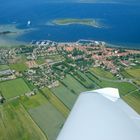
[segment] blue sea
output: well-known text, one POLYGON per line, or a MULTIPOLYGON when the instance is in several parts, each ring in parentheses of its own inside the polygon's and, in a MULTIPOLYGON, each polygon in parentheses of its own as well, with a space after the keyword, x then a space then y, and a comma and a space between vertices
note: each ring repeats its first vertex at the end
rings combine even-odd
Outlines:
POLYGON ((99 40, 104 41, 108 43, 121 46, 130 47, 140 48, 140 5, 134 4, 133 5, 129 4, 125 4, 117 3, 113 4, 105 3, 55 3, 44 2, 43 0, 39 2, 30 1, 26 1, 20 2, 16 0, 12 1, 12 0, 7 3, 6 0, 1 3, 0 8, 0 25, 15 24, 18 29, 32 29, 32 30, 13 39, 20 41, 29 43, 33 40, 51 40, 61 42, 72 42, 76 41, 80 39, 86 39, 99 40), (90 26, 82 25, 67 25, 62 26, 58 25, 52 25, 46 24, 50 21, 56 19, 62 19, 64 18, 77 18, 86 19, 84 18, 99 19, 105 26, 105 28, 94 28, 90 26), (27 23, 30 19, 31 25, 27 27, 27 23))

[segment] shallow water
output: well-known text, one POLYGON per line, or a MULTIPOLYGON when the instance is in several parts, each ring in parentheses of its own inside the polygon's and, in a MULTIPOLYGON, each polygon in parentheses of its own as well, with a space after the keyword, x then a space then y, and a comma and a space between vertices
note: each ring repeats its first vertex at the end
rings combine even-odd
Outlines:
POLYGON ((111 4, 96 4, 66 3, 46 3, 42 0, 42 2, 31 2, 31 1, 27 4, 23 4, 23 2, 16 3, 17 0, 14 0, 14 2, 9 2, 8 4, 4 3, 0 6, 0 13, 5 13, 0 15, 0 24, 14 24, 19 29, 35 29, 25 33, 26 34, 19 35, 12 39, 19 41, 31 42, 33 40, 42 40, 47 39, 62 42, 66 41, 67 42, 77 41, 79 39, 86 39, 101 40, 112 44, 125 46, 136 47, 140 47, 140 6, 138 5, 111 4), (52 20, 58 19, 62 18, 79 18, 86 19, 84 18, 100 19, 101 21, 107 28, 94 28, 90 26, 82 25, 69 25, 65 26, 55 25, 54 26, 46 24, 52 20), (27 27, 27 23, 30 19, 31 25, 27 27))

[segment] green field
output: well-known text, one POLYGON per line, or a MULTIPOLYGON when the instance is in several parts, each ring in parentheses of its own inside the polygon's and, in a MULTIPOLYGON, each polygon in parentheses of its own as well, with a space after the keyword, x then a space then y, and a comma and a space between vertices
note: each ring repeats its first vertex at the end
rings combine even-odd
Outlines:
POLYGON ((24 71, 28 69, 27 65, 23 62, 21 63, 11 64, 9 65, 11 69, 18 71, 24 71))
POLYGON ((67 88, 63 85, 61 83, 60 86, 52 89, 53 93, 66 105, 69 109, 72 109, 73 106, 78 96, 79 95, 77 95, 73 93, 67 88))
POLYGON ((132 79, 133 77, 129 74, 125 71, 127 70, 123 70, 122 69, 121 74, 124 78, 128 78, 132 79))
POLYGON ((91 68, 90 71, 91 71, 96 75, 103 78, 112 79, 117 79, 113 74, 107 71, 106 71, 103 69, 99 67, 94 67, 96 68, 91 68))
POLYGON ((101 88, 108 87, 118 88, 120 93, 122 96, 127 94, 137 89, 137 87, 136 87, 130 83, 126 82, 117 82, 113 81, 115 82, 110 81, 102 80, 98 78, 98 79, 93 76, 92 74, 95 74, 93 73, 90 74, 89 72, 89 75, 93 81, 93 82, 97 83, 95 84, 97 85, 101 88))
POLYGON ((77 95, 82 92, 87 91, 87 89, 76 80, 70 75, 67 75, 65 79, 63 81, 68 87, 69 89, 73 89, 77 95))
POLYGON ((18 96, 19 96, 28 92, 30 92, 30 90, 28 86, 26 84, 22 78, 17 79, 4 82, 1 82, 0 85, 0 90, 5 98, 8 99, 18 96))
POLYGON ((0 65, 0 71, 3 70, 9 69, 9 66, 7 65, 0 65))
POLYGON ((14 70, 23 72, 24 71, 28 69, 27 65, 24 63, 27 61, 25 56, 21 56, 21 58, 19 58, 18 62, 13 64, 10 64, 9 67, 14 70))
POLYGON ((53 94, 51 90, 47 88, 43 88, 42 91, 43 93, 47 98, 50 102, 51 103, 66 117, 67 117, 70 111, 62 101, 56 96, 55 96, 54 92, 53 94))
POLYGON ((77 72, 74 76, 84 87, 88 89, 92 89, 96 88, 96 87, 93 81, 88 78, 85 74, 79 71, 77 71, 77 72))
POLYGON ((20 98, 20 99, 22 103, 26 109, 27 110, 38 107, 39 106, 43 104, 46 104, 47 101, 45 97, 43 96, 41 96, 43 95, 38 92, 37 95, 29 97, 29 98, 24 96, 20 98))
MULTIPOLYGON (((51 89, 54 94, 70 109, 72 109, 73 106, 77 98, 80 93, 89 90, 86 88, 75 79, 70 75, 68 74, 65 79, 62 80, 62 84, 59 84, 61 85, 55 88, 51 89)), ((91 81, 90 81, 90 82, 94 83, 91 81)))
POLYGON ((11 103, 5 104, 2 106, 0 106, 0 140, 47 140, 45 136, 39 128, 33 121, 24 108, 17 100, 13 101, 11 103))
POLYGON ((140 69, 136 69, 132 68, 133 69, 126 69, 126 72, 133 77, 137 79, 140 79, 140 69))
POLYGON ((30 115, 31 115, 34 120, 39 126, 47 136, 49 140, 56 140, 56 138, 60 131, 64 123, 65 119, 63 115, 55 108, 54 107, 53 105, 48 102, 44 105, 42 105, 33 109, 29 110, 30 115))
POLYGON ((136 111, 140 114, 140 91, 137 91, 133 93, 123 97, 124 100, 136 111))
POLYGON ((32 118, 37 124, 40 128, 45 134, 47 136, 48 140, 55 140, 65 120, 65 118, 62 113, 61 113, 45 98, 42 94, 38 93, 38 94, 29 98, 25 97, 27 98, 22 97, 22 100, 21 98, 23 104, 31 116, 32 118))

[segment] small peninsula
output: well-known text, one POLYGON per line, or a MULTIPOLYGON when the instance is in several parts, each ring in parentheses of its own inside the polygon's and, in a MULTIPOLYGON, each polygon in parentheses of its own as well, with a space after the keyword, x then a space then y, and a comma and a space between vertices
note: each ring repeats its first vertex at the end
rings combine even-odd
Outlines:
POLYGON ((98 21, 100 20, 90 19, 82 19, 70 18, 67 18, 63 19, 56 19, 52 21, 52 24, 55 25, 68 25, 77 24, 91 26, 95 28, 101 28, 104 26, 98 21))

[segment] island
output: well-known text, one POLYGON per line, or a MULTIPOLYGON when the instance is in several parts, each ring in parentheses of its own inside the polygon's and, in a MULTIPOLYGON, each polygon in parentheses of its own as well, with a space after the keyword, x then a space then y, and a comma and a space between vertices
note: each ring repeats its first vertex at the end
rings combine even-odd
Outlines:
POLYGON ((100 22, 99 20, 95 19, 86 19, 72 18, 66 18, 62 19, 56 19, 51 22, 53 25, 65 25, 78 24, 82 25, 91 26, 95 28, 102 28, 103 26, 100 22))

